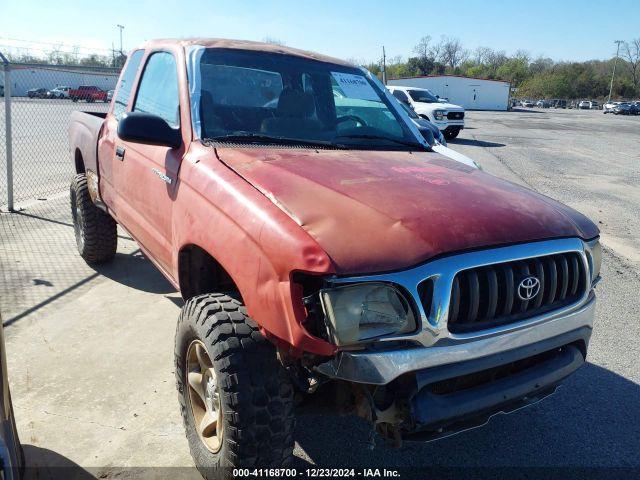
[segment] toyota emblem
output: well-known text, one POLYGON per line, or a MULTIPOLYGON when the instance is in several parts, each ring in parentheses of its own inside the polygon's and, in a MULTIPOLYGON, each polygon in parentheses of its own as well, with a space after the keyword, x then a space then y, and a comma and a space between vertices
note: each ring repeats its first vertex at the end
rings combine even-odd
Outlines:
POLYGON ((519 298, 523 301, 528 301, 532 299, 539 293, 540 289, 540 281, 535 276, 530 276, 525 278, 519 283, 517 292, 519 298))

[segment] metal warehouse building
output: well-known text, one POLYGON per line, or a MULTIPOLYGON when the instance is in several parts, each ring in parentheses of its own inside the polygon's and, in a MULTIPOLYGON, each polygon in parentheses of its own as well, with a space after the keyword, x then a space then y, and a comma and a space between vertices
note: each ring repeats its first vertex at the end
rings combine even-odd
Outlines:
POLYGON ((388 80, 389 85, 424 88, 441 97, 448 98, 450 103, 462 106, 468 110, 507 110, 509 104, 510 82, 474 78, 450 75, 442 75, 440 76, 429 76, 411 77, 388 80))
POLYGON ((11 68, 11 88, 12 96, 26 96, 28 89, 43 88, 52 89, 58 86, 68 86, 72 88, 76 88, 81 85, 89 85, 96 86, 104 90, 114 89, 120 72, 114 69, 105 69, 86 67, 49 66, 45 65, 25 65, 13 64, 11 68))

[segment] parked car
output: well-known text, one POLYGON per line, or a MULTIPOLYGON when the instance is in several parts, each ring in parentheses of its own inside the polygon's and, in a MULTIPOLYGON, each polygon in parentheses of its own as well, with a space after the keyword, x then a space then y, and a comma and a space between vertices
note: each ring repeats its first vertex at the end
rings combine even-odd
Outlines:
POLYGON ((108 90, 107 93, 107 102, 110 102, 112 99, 113 98, 114 90, 108 90))
POLYGON ((630 104, 630 108, 629 113, 631 115, 640 115, 640 102, 634 102, 630 104))
POLYGON ((66 86, 59 86, 47 92, 47 97, 50 98, 58 99, 69 98, 69 93, 71 89, 70 87, 66 86))
POLYGON ((35 89, 31 89, 27 90, 27 97, 30 98, 46 98, 48 90, 44 88, 33 88, 35 89))
POLYGON ((603 106, 603 113, 605 114, 613 111, 614 108, 622 102, 614 102, 608 101, 610 102, 606 102, 603 106))
POLYGON ((620 103, 612 109, 612 113, 616 115, 628 115, 632 114, 632 110, 631 105, 630 103, 620 103))
POLYGON ((2 316, 0 312, 0 368, 1 372, 0 383, 1 394, 0 401, 0 478, 7 480, 17 480, 22 477, 24 470, 24 455, 22 447, 19 440, 12 403, 8 375, 2 316))
POLYGON ((533 101, 527 100, 525 100, 522 102, 522 106, 528 108, 533 108, 535 105, 533 101))
POLYGON ((591 102, 590 100, 590 108, 592 109, 599 110, 601 108, 599 102, 597 101, 592 100, 591 102))
POLYGON ((578 107, 580 109, 591 109, 591 102, 586 100, 584 100, 579 102, 578 107))
POLYGON ((89 103, 97 101, 107 102, 107 93, 96 86, 80 86, 76 89, 70 89, 69 95, 73 102, 76 102, 80 100, 84 100, 89 103))
POLYGON ((193 460, 207 479, 218 474, 211 467, 279 467, 290 463, 294 445, 294 394, 332 410, 357 412, 385 437, 435 439, 483 424, 498 412, 510 412, 550 396, 561 382, 585 362, 595 311, 594 288, 599 279, 601 256, 598 228, 585 216, 549 198, 434 152, 376 76, 344 61, 283 46, 242 41, 197 39, 149 41, 130 53, 108 113, 73 112, 69 131, 71 151, 77 173, 71 185, 71 209, 78 252, 91 265, 115 259, 119 223, 185 299, 176 330, 174 359, 180 407, 193 460))
POLYGON ((447 140, 451 140, 457 137, 459 133, 464 127, 464 122, 465 112, 463 107, 448 103, 440 99, 429 90, 415 87, 397 86, 387 86, 390 92, 401 102, 406 104, 415 110, 418 115, 428 120, 439 128, 443 133, 447 140))

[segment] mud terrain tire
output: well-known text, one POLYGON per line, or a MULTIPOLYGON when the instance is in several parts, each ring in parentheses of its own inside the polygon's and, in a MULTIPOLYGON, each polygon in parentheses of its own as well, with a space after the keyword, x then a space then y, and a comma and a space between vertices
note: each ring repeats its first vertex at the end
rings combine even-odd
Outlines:
POLYGON ((79 253, 88 264, 95 264, 106 263, 114 258, 117 247, 117 225, 113 218, 94 205, 90 197, 85 174, 79 174, 74 177, 70 189, 70 199, 76 242, 79 253))
POLYGON ((288 375, 277 358, 275 347, 261 335, 257 325, 247 314, 243 304, 232 296, 217 293, 194 296, 183 307, 177 324, 175 342, 175 371, 181 412, 191 453, 197 467, 206 479, 231 477, 230 467, 250 468, 257 467, 287 467, 293 459, 294 431, 293 390, 288 375), (218 450, 214 451, 206 445, 195 425, 192 397, 194 391, 188 382, 191 346, 195 343, 203 346, 217 378, 218 403, 221 412, 222 424, 218 450))

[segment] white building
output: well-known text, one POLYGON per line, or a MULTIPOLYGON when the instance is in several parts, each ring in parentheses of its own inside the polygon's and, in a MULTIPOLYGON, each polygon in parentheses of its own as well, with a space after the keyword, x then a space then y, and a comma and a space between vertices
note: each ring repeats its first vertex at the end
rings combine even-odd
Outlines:
MULTIPOLYGON (((12 64, 11 69, 11 88, 12 96, 26 96, 28 89, 43 88, 52 89, 58 86, 68 86, 72 88, 76 88, 81 85, 96 86, 103 90, 109 90, 114 89, 119 75, 118 71, 114 69, 91 68, 41 65, 26 65, 12 64)), ((5 80, 3 77, 0 84, 4 85, 5 80)))
POLYGON ((448 99, 450 103, 462 106, 467 110, 507 110, 509 104, 510 82, 473 78, 451 75, 440 75, 438 76, 430 76, 410 77, 390 80, 386 83, 390 85, 424 88, 441 97, 448 99))

